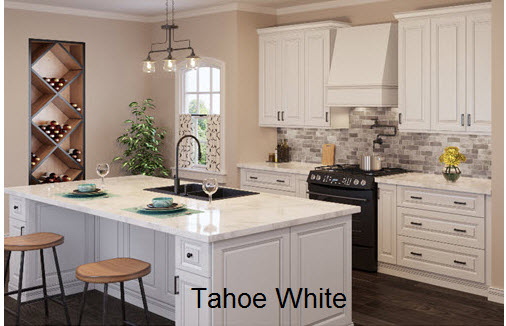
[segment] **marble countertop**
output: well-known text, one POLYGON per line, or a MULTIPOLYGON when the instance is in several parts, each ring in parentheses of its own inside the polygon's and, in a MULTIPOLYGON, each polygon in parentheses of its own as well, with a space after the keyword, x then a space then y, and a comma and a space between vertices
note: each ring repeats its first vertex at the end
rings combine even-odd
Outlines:
POLYGON ((360 212, 360 207, 335 203, 264 193, 256 195, 214 201, 211 205, 206 201, 174 196, 174 202, 186 204, 189 208, 203 211, 202 213, 168 218, 161 218, 124 211, 123 209, 145 205, 160 194, 142 190, 147 188, 173 185, 173 180, 143 176, 128 176, 125 177, 106 178, 106 189, 114 196, 89 200, 82 200, 62 197, 57 195, 77 188, 78 183, 96 183, 100 188, 100 180, 92 180, 5 188, 5 193, 22 197, 32 200, 143 227, 190 238, 201 241, 212 242, 303 224, 352 214, 360 212))
POLYGON ((389 184, 398 185, 419 187, 442 190, 447 190, 456 191, 479 194, 491 195, 491 179, 486 179, 465 177, 461 177, 454 183, 446 181, 442 175, 438 174, 412 173, 405 173, 390 176, 376 177, 375 181, 380 184, 389 184))
POLYGON ((252 163, 241 163, 237 164, 237 167, 242 168, 271 171, 298 174, 307 176, 311 170, 312 170, 316 167, 320 166, 323 164, 313 163, 292 162, 282 163, 260 162, 254 162, 252 163))

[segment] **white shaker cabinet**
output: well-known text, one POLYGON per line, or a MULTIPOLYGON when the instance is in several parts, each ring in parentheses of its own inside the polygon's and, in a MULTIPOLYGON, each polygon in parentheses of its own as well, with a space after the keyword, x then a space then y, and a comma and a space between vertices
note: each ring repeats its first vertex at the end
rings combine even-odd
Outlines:
POLYGON ((397 244, 396 235, 396 185, 388 185, 380 184, 378 192, 378 261, 394 264, 396 264, 396 248, 397 244))
POLYGON ((396 14, 399 24, 399 129, 409 131, 424 131, 470 133, 490 133, 491 127, 491 16, 489 3, 476 4, 396 14))
POLYGON ((259 37, 259 125, 266 127, 331 127, 331 120, 329 107, 325 105, 325 86, 328 77, 333 39, 337 28, 347 27, 347 24, 331 21, 258 29, 259 37))

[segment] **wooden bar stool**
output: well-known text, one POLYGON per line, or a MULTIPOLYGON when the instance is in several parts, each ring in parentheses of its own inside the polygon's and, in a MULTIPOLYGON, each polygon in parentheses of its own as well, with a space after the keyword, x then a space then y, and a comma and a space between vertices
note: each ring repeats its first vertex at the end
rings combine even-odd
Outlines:
POLYGON ((129 325, 136 325, 126 320, 125 304, 124 283, 126 281, 138 279, 144 308, 144 312, 147 325, 149 325, 149 320, 147 303, 143 284, 142 277, 151 273, 151 265, 143 261, 131 258, 116 258, 98 262, 85 264, 80 266, 76 269, 76 277, 85 283, 84 289, 81 302, 78 323, 81 326, 82 317, 84 312, 85 301, 89 283, 104 283, 103 302, 103 311, 102 324, 107 325, 106 321, 107 317, 107 307, 108 283, 120 283, 121 300, 122 308, 122 315, 123 323, 129 325))
POLYGON ((63 306, 65 313, 67 325, 70 325, 70 317, 67 305, 65 300, 65 296, 63 284, 56 250, 56 246, 60 245, 64 243, 64 236, 53 233, 40 232, 42 233, 36 233, 18 236, 4 238, 4 250, 8 251, 7 256, 7 260, 4 273, 4 283, 6 279, 12 251, 21 251, 21 257, 20 264, 18 290, 7 292, 4 294, 5 296, 17 294, 17 312, 14 312, 7 308, 3 308, 16 316, 16 325, 19 325, 20 317, 20 309, 21 305, 40 301, 44 300, 46 317, 49 316, 48 305, 48 300, 51 300, 63 306), (27 288, 23 289, 23 276, 25 251, 39 250, 40 254, 42 281, 42 285, 27 288), (43 249, 52 248, 60 289, 61 302, 55 299, 58 294, 50 297, 47 294, 45 268, 43 249), (21 302, 21 293, 29 291, 35 290, 43 288, 43 298, 25 302, 21 302))

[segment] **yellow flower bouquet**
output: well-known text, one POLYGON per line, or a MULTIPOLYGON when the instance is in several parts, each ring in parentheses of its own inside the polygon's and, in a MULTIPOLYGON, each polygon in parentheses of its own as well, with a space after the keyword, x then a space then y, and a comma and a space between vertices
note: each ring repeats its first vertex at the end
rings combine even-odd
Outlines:
POLYGON ((457 167, 461 163, 466 162, 466 158, 464 154, 460 153, 459 147, 451 146, 450 147, 446 147, 444 153, 439 157, 439 161, 445 164, 445 168, 443 172, 444 177, 448 181, 454 182, 458 180, 462 171, 457 167))

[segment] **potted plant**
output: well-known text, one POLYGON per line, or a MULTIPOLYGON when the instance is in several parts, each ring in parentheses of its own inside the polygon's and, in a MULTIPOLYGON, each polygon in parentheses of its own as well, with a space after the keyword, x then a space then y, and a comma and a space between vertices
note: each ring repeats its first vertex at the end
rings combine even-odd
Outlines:
POLYGON ((126 169, 134 175, 142 174, 144 175, 169 177, 169 170, 163 165, 163 157, 159 149, 166 134, 165 130, 154 125, 154 117, 147 114, 147 110, 154 110, 155 106, 152 99, 146 99, 140 104, 137 102, 133 102, 128 105, 135 119, 128 119, 124 121, 128 126, 125 133, 117 138, 117 142, 127 147, 122 155, 115 157, 112 162, 123 161, 122 167, 126 169))
POLYGON ((466 158, 464 154, 460 153, 459 148, 457 147, 451 146, 445 148, 444 153, 439 157, 439 161, 445 164, 445 167, 443 171, 443 175, 447 181, 455 182, 459 179, 461 172, 458 166, 461 162, 466 162, 466 158))

